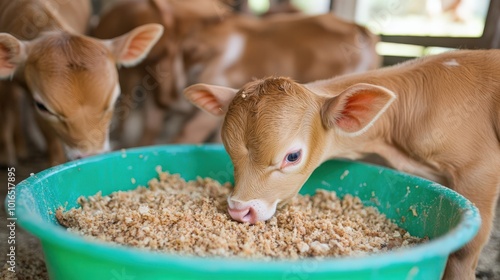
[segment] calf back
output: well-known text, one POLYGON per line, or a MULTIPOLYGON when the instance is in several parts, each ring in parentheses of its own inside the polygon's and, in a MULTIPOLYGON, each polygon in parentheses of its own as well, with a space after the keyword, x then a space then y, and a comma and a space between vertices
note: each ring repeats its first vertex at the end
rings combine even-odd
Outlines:
POLYGON ((70 30, 76 33, 84 34, 87 29, 91 13, 91 3, 87 0, 48 0, 44 1, 24 0, 0 0, 0 32, 6 32, 11 34, 20 39, 29 40, 33 39, 39 36, 41 32, 49 31, 59 29, 70 30))
POLYGON ((365 28, 353 23, 343 21, 330 14, 325 14, 313 17, 301 15, 286 15, 276 16, 264 19, 256 19, 245 16, 233 16, 220 23, 206 28, 187 39, 185 51, 187 73, 192 72, 193 67, 205 66, 199 75, 191 75, 189 83, 204 82, 235 87, 239 87, 253 78, 259 78, 271 75, 277 75, 288 76, 300 82, 308 82, 346 73, 361 72, 379 67, 380 61, 379 57, 375 51, 375 45, 379 39, 365 28), (201 58, 196 60, 193 56, 201 58))

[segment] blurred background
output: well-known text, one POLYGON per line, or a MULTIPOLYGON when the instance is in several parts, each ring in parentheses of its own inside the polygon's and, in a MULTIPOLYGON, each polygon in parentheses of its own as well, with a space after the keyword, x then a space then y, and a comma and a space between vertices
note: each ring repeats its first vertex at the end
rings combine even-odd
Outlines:
MULTIPOLYGON (((375 49, 382 59, 382 66, 390 66, 411 59, 431 54, 436 54, 455 49, 487 49, 500 47, 500 0, 423 0, 419 1, 403 0, 224 0, 236 14, 245 14, 254 17, 266 17, 277 14, 291 13, 316 14, 332 13, 343 19, 365 26, 372 32, 381 37, 375 49)), ((29 153, 20 157, 15 165, 17 182, 48 167, 47 156, 40 134, 28 119, 33 119, 29 111, 22 112, 27 115, 22 126, 32 134, 26 138, 29 153)), ((500 246, 500 224, 498 220, 491 241, 481 258, 477 278, 482 279, 500 279, 500 255, 497 250, 500 246)), ((140 113, 131 112, 127 119, 124 135, 115 134, 118 126, 115 122, 111 130, 115 148, 135 146, 142 123, 140 113)), ((111 8, 122 0, 93 0, 94 25, 98 20, 101 13, 111 8)), ((0 161, 2 168, 0 174, 0 182, 7 182, 6 168, 12 164, 2 161, 5 155, 1 154, 0 161)), ((171 136, 167 129, 161 133, 161 137, 155 140, 155 144, 169 143, 171 136)), ((26 236, 27 250, 34 250, 40 254, 37 242, 26 236)), ((177 120, 173 119, 164 122, 165 128, 174 126, 177 120)), ((34 262, 43 266, 43 260, 39 256, 34 262)), ((140 111, 142 105, 138 104, 133 111, 140 111)), ((0 240, 4 240, 2 234, 7 234, 0 230, 0 240)), ((5 194, 0 197, 2 203, 5 194)), ((123 22, 130 20, 124 17, 123 22)), ((0 139, 0 149, 3 144, 0 139)), ((497 209, 497 218, 500 215, 497 209)))
POLYGON ((434 54, 457 48, 497 48, 499 34, 497 24, 500 11, 498 1, 482 0, 428 0, 420 1, 382 0, 311 0, 294 0, 286 1, 250 0, 245 2, 239 7, 256 15, 262 15, 281 6, 293 7, 299 11, 309 14, 314 14, 331 12, 344 19, 358 23, 367 27, 373 32, 381 36, 381 41, 377 47, 378 53, 384 57, 384 65, 390 65, 405 60, 429 54, 434 54))
MULTIPOLYGON (((381 41, 377 47, 378 53, 384 57, 384 65, 391 65, 408 59, 430 54, 435 54, 452 49, 463 48, 498 48, 500 44, 499 20, 500 14, 500 1, 496 0, 424 0, 420 1, 398 0, 227 0, 236 12, 262 16, 274 13, 288 13, 299 12, 312 15, 326 13, 333 13, 339 17, 368 27, 372 32, 381 36, 381 41)), ((119 0, 93 0, 96 13, 119 0)))
POLYGON ((499 1, 491 0, 434 0, 412 1, 390 0, 311 0, 292 0, 288 1, 280 0, 247 0, 236 6, 255 15, 262 15, 280 7, 291 7, 308 14, 314 14, 332 12, 342 18, 358 23, 367 27, 373 32, 381 36, 381 41, 377 47, 378 53, 384 57, 384 65, 391 65, 408 59, 430 54, 435 54, 452 49, 461 48, 498 48, 499 44, 498 20, 500 13, 499 1))

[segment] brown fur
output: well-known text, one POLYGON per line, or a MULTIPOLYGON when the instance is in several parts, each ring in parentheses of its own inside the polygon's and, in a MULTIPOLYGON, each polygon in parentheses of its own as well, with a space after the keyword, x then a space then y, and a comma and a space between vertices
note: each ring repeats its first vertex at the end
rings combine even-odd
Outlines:
MULTIPOLYGON (((62 5, 55 1, 29 1, 25 0, 15 1, 2 0, 0 3, 0 32, 7 32, 16 36, 21 39, 30 40, 38 38, 45 32, 52 30, 62 30, 66 28, 72 31, 79 32, 84 32, 87 28, 87 23, 90 16, 91 5, 89 1, 71 1, 62 5), (66 15, 68 17, 66 22, 60 22, 66 15)), ((5 81, 0 83, 0 90, 5 94, 11 95, 21 90, 25 85, 24 77, 18 74, 16 77, 20 82, 13 83, 5 81)), ((47 145, 54 151, 50 154, 52 163, 60 162, 64 159, 62 148, 57 148, 58 144, 48 141, 47 145)), ((20 118, 18 112, 10 118, 13 121, 20 118)), ((12 148, 15 144, 6 149, 9 154, 13 153, 12 148)), ((9 161, 17 161, 16 156, 10 156, 14 158, 9 161)), ((9 142, 15 141, 12 138, 9 142)), ((15 103, 11 103, 11 107, 15 103)), ((45 55, 45 52, 40 53, 45 55)))
MULTIPOLYGON (((105 38, 112 36, 116 30, 124 30, 131 27, 131 22, 138 24, 146 20, 162 23, 166 29, 165 40, 155 48, 164 48, 162 55, 154 57, 150 55, 149 59, 130 76, 141 77, 139 88, 146 88, 148 93, 155 98, 156 103, 149 102, 146 112, 161 120, 145 119, 145 129, 140 145, 152 144, 160 131, 163 119, 168 111, 189 116, 193 114, 193 110, 179 94, 186 86, 200 82, 237 87, 254 78, 259 78, 270 75, 285 75, 293 77, 299 81, 306 82, 342 74, 373 69, 379 66, 380 61, 375 52, 374 45, 379 39, 361 26, 338 19, 332 15, 309 16, 299 15, 276 16, 266 19, 257 19, 247 16, 231 14, 217 1, 203 1, 203 5, 198 1, 159 1, 124 1, 103 14, 101 22, 94 31, 98 37, 105 38), (224 56, 234 50, 228 44, 234 34, 242 35, 245 47, 228 65, 224 65, 224 56), (125 12, 131 20, 124 23, 120 20, 125 12), (157 127, 149 126, 153 122, 157 127)), ((209 117, 200 112, 196 114, 176 139, 177 142, 202 142, 218 128, 220 122, 209 117)), ((137 89, 137 82, 129 90, 137 89)))
MULTIPOLYGON (((251 97, 249 103, 239 90, 229 107, 223 129, 223 141, 235 165, 236 188, 233 195, 237 200, 262 199, 268 203, 294 195, 317 166, 326 159, 333 157, 345 157, 355 159, 377 152, 395 168, 440 182, 460 193, 473 202, 480 210, 482 225, 478 235, 468 244, 450 257, 445 274, 445 279, 475 279, 474 271, 482 248, 487 241, 492 227, 494 211, 500 191, 500 129, 500 80, 498 76, 500 65, 500 50, 484 51, 459 51, 423 58, 392 67, 361 74, 344 76, 302 85, 286 79, 265 79, 243 87, 245 94, 251 97), (268 161, 283 158, 292 142, 298 139, 304 143, 304 163, 291 171, 279 170, 268 161), (264 112, 260 118, 253 118, 255 111, 264 112), (388 104, 387 110, 380 109, 382 103, 388 104), (383 112, 378 118, 373 116, 373 112, 383 112)), ((212 94, 209 86, 203 86, 205 100, 218 93, 215 89, 212 94)), ((197 92, 200 86, 194 86, 185 90, 188 97, 197 92)))
POLYGON ((50 164, 62 163, 65 159, 61 143, 65 145, 68 158, 73 159, 103 152, 109 149, 108 138, 108 128, 115 100, 119 92, 116 65, 132 65, 141 60, 150 47, 152 41, 156 40, 162 30, 161 26, 143 26, 125 35, 107 42, 84 36, 90 15, 90 0, 68 1, 22 0, 18 1, 0 0, 0 33, 0 49, 0 76, 4 79, 12 78, 12 82, 2 82, 2 91, 9 91, 19 87, 27 90, 36 105, 37 121, 47 142, 50 164))

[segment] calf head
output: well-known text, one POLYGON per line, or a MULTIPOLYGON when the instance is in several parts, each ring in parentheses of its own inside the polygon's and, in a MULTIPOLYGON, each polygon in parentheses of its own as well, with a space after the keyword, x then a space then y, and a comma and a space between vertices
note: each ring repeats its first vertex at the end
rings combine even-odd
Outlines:
POLYGON ((0 78, 14 78, 26 85, 32 96, 39 119, 62 140, 69 160, 103 152, 109 149, 108 138, 108 129, 116 100, 120 93, 116 66, 133 66, 141 61, 162 34, 163 28, 155 23, 139 27, 124 35, 111 40, 99 40, 62 31, 49 32, 32 41, 21 41, 6 33, 0 34, 0 78))
POLYGON ((340 156, 348 152, 356 143, 355 139, 364 133, 388 107, 395 98, 394 94, 384 88, 367 84, 356 84, 329 97, 317 95, 313 89, 296 83, 286 78, 270 78, 248 83, 239 91, 224 87, 199 84, 187 88, 184 93, 189 100, 202 109, 214 115, 225 116, 222 132, 223 143, 234 165, 235 187, 233 193, 228 197, 229 213, 236 220, 252 223, 266 220, 273 216, 277 208, 296 195, 315 168, 328 158, 335 155, 340 156))

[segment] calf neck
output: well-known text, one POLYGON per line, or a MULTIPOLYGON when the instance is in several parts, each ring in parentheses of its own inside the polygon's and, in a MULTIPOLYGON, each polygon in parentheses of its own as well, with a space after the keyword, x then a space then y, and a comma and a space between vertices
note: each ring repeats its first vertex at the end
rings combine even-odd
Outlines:
POLYGON ((388 68, 368 72, 364 74, 349 75, 302 85, 285 78, 269 78, 252 82, 238 90, 201 84, 188 87, 184 93, 193 103, 211 114, 225 117, 222 133, 223 142, 234 164, 235 186, 233 194, 228 198, 229 212, 234 219, 252 223, 270 218, 279 206, 295 195, 316 167, 329 158, 335 157, 360 158, 367 154, 376 153, 385 158, 394 168, 425 177, 442 183, 467 197, 479 208, 483 223, 476 238, 449 258, 445 274, 445 279, 474 279, 474 272, 481 249, 489 237, 500 186, 500 79, 497 72, 500 67, 500 50, 483 51, 459 51, 423 58, 388 68))

